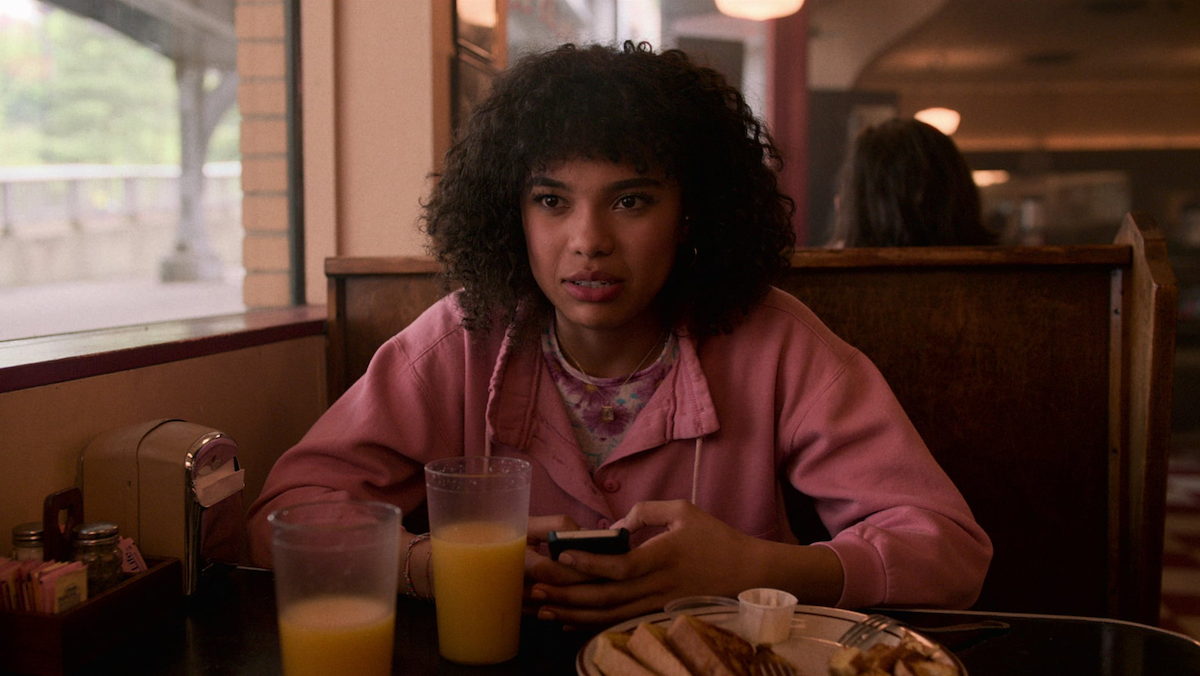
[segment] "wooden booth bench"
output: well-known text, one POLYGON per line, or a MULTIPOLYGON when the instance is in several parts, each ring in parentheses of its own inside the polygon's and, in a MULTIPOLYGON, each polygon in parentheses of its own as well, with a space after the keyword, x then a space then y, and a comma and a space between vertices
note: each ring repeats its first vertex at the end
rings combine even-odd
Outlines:
MULTIPOLYGON (((1113 617, 1157 624, 1159 608, 1177 290, 1161 232, 1145 214, 1130 214, 1112 244, 1050 247, 957 247, 798 251, 782 287, 803 301, 838 334, 869 356, 878 366, 938 460, 960 488, 995 545, 995 554, 977 609, 1113 617)), ((329 394, 331 402, 363 373, 375 349, 440 297, 436 265, 426 258, 333 258, 325 263, 329 284, 329 394)), ((801 500, 792 499, 793 527, 804 538, 813 522, 801 500)))

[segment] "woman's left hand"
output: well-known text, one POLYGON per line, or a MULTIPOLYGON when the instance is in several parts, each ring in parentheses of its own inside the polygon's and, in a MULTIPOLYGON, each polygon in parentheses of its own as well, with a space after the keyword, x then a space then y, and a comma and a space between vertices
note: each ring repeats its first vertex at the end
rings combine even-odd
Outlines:
POLYGON ((601 583, 561 585, 539 582, 531 588, 531 602, 542 604, 537 616, 574 625, 610 624, 639 615, 661 611, 665 603, 676 598, 693 595, 735 595, 751 584, 755 576, 756 550, 763 542, 736 530, 684 500, 637 503, 623 519, 613 524, 614 528, 625 527, 634 532, 646 527, 661 527, 667 529, 624 555, 604 555, 569 550, 560 556, 558 563, 591 577, 607 579, 601 583))

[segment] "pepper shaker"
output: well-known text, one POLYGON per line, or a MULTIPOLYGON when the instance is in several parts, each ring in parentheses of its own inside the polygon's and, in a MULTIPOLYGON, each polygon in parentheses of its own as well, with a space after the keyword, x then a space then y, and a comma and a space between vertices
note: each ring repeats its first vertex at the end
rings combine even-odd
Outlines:
POLYGON ((120 583, 122 578, 122 557, 119 547, 119 530, 116 524, 108 522, 90 522, 77 525, 73 531, 73 559, 87 564, 88 596, 99 593, 120 583))

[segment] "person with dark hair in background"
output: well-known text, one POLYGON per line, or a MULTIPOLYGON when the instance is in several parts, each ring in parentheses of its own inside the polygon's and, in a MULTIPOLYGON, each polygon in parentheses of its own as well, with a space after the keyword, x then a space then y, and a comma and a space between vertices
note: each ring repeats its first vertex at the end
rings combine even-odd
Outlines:
MULTIPOLYGON (((386 500, 412 515, 425 501, 422 465, 437 458, 471 455, 515 456, 533 464, 526 602, 539 617, 576 625, 604 624, 659 610, 671 599, 695 595, 733 595, 753 587, 785 588, 805 603, 859 607, 888 604, 967 607, 976 599, 991 558, 991 544, 957 489, 933 458, 873 363, 830 331, 798 300, 772 285, 790 263, 793 203, 778 188, 779 152, 743 97, 714 70, 697 66, 682 52, 626 43, 623 48, 570 45, 524 58, 499 75, 446 156, 445 167, 424 208, 424 228, 450 287, 461 286, 380 347, 366 372, 274 467, 249 515, 252 557, 269 566, 268 512, 296 502, 342 497, 386 500), (544 542, 550 530, 629 528, 634 547, 626 554, 567 553, 556 562, 545 555, 544 542), (783 488, 809 495, 830 538, 801 544, 788 524, 783 488)), ((428 540, 405 532, 408 592, 427 596, 428 540)))
POLYGON ((986 227, 982 218, 980 196, 967 163, 951 139, 932 126, 915 119, 894 119, 863 129, 857 136, 841 172, 832 242, 834 246, 859 247, 943 246, 952 245, 989 245, 998 243, 999 234, 986 227))

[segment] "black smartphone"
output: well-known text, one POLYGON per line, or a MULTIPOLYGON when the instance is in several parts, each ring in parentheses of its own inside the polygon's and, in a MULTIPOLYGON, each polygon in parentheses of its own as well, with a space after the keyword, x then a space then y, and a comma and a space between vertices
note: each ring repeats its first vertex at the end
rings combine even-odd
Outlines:
POLYGON ((562 551, 571 550, 577 550, 601 554, 621 554, 629 551, 629 532, 626 528, 615 529, 556 531, 550 531, 547 540, 552 560, 557 560, 562 551))

